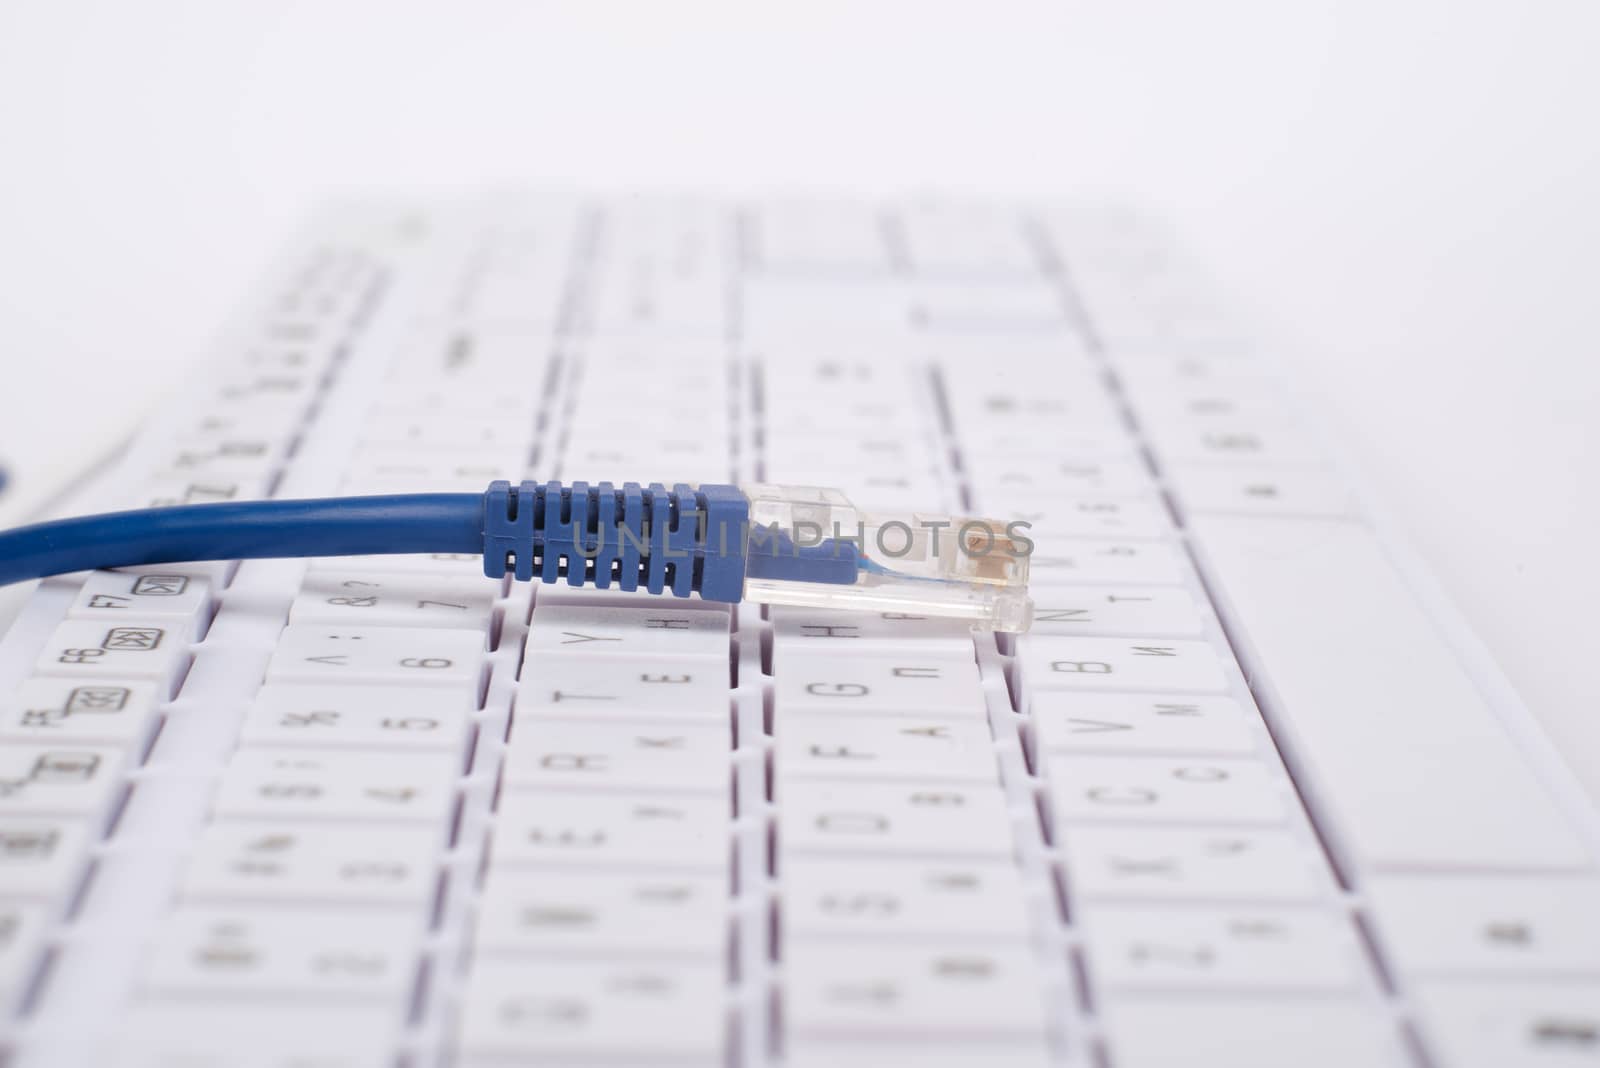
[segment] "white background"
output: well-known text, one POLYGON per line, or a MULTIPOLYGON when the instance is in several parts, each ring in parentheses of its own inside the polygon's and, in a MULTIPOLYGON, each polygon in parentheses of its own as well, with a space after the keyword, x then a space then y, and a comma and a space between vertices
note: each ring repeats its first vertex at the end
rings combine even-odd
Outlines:
POLYGON ((1327 0, 915 3, 360 3, 0 1, 0 447, 31 494, 54 472, 101 451, 180 377, 303 207, 330 188, 421 187, 504 180, 617 185, 1053 194, 1101 190, 1141 199, 1172 221, 1239 299, 1311 378, 1386 500, 1502 665, 1600 799, 1600 488, 1600 299, 1600 104, 1600 4, 1327 0))

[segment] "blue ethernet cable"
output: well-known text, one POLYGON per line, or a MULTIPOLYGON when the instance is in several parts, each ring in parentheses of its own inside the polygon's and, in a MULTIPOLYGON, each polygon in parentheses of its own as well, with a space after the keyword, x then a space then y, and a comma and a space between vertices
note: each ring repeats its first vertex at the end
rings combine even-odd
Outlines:
POLYGON ((214 503, 145 509, 58 520, 0 532, 0 585, 84 570, 211 560, 429 553, 482 554, 485 576, 687 597, 732 604, 744 600, 822 608, 850 608, 966 619, 977 629, 1025 630, 1032 615, 1026 593, 1027 557, 1013 523, 922 514, 885 518, 859 513, 837 490, 769 485, 586 483, 496 481, 483 493, 447 493, 214 503))

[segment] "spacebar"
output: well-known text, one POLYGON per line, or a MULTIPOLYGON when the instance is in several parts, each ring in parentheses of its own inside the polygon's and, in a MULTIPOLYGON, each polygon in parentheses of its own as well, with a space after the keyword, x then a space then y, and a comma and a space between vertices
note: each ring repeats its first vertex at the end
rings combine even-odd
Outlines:
POLYGON ((1591 862, 1584 844, 1444 639, 1392 567, 1371 530, 1354 523, 1331 520, 1193 516, 1197 552, 1245 671, 1324 836, 1340 859, 1367 869, 1520 870, 1582 867, 1591 862))

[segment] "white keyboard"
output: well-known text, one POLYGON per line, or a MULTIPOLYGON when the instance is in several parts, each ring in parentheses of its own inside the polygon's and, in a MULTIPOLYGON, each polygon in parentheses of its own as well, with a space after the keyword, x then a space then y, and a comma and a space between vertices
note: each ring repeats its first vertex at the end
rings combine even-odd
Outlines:
POLYGON ((461 1065, 1362 1067, 1600 1065, 1600 821, 1480 652, 1373 518, 1317 432, 1205 286, 1156 232, 1113 212, 992 206, 499 197, 460 203, 342 206, 315 222, 223 344, 110 469, 68 503, 76 511, 269 496, 482 489, 492 479, 766 480, 839 486, 866 507, 964 511, 1032 521, 1035 627, 1015 640, 915 618, 722 605, 486 580, 476 557, 385 557, 144 568, 46 581, 0 644, 0 1054, 6 1064, 286 1068, 461 1065))

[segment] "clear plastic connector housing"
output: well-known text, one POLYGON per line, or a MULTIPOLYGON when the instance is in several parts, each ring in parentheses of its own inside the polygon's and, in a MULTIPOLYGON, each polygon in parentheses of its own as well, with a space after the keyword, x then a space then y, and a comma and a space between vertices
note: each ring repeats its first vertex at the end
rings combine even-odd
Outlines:
POLYGON ((841 491, 829 488, 747 483, 740 487, 749 499, 749 530, 744 597, 768 604, 897 613, 968 620, 975 629, 1018 633, 1029 628, 1034 607, 1026 591, 1031 543, 1025 522, 920 512, 872 514, 858 510, 841 491))

